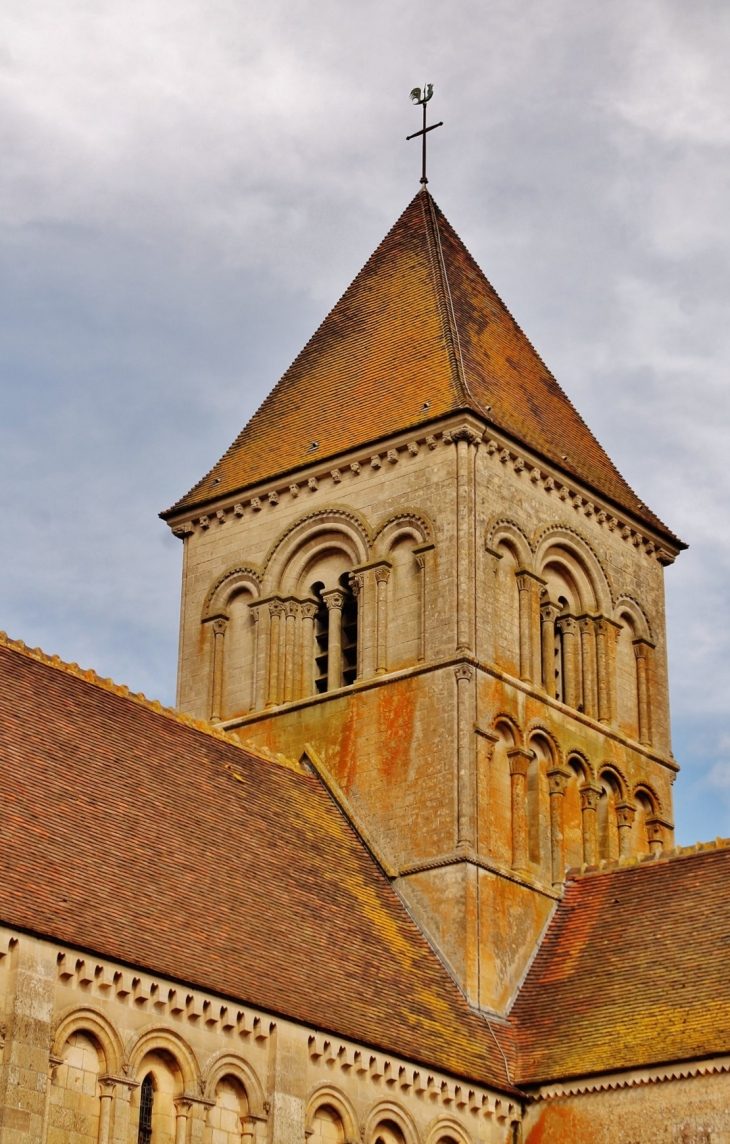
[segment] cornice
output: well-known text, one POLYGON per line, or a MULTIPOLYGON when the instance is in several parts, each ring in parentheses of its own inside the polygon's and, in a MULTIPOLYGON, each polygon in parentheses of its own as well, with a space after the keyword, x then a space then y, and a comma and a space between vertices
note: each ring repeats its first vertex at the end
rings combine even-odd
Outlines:
POLYGON ((597 1076, 556 1083, 548 1083, 533 1090, 528 1086, 526 1090, 531 1100, 536 1102, 554 1100, 565 1097, 684 1079, 701 1076, 730 1072, 730 1056, 724 1055, 702 1060, 685 1061, 603 1074, 597 1076))
POLYGON ((177 512, 165 511, 160 515, 180 538, 264 511, 271 511, 288 498, 305 497, 358 479, 364 469, 381 470, 418 455, 422 447, 432 450, 453 443, 455 430, 466 427, 473 435, 473 441, 494 463, 511 467, 519 478, 527 480, 581 515, 594 519, 598 525, 618 534, 627 542, 664 566, 671 564, 686 544, 637 517, 588 485, 511 438, 471 410, 464 410, 430 423, 423 423, 409 431, 364 443, 361 447, 331 457, 219 498, 212 497, 177 512))

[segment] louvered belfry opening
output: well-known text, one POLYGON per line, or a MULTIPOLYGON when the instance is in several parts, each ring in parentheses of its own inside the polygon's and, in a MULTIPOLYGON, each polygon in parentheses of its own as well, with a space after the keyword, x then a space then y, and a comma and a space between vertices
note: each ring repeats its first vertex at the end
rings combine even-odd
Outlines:
POLYGON ((312 594, 317 602, 318 608, 314 623, 315 645, 315 685, 317 693, 325 693, 328 688, 329 632, 329 612, 322 595, 325 586, 321 581, 312 585, 312 594))
POLYGON ((311 592, 319 607, 314 621, 315 688, 317 693, 322 694, 339 687, 352 685, 357 678, 358 640, 358 604, 349 582, 350 572, 344 572, 337 581, 337 593, 343 601, 337 607, 338 614, 334 620, 339 626, 339 638, 341 662, 333 673, 330 663, 330 636, 332 620, 332 608, 328 607, 327 600, 330 594, 321 581, 312 585, 311 592))
POLYGON ((350 573, 346 572, 341 575, 339 581, 344 597, 342 612, 342 682, 345 687, 355 682, 357 675, 358 614, 358 603, 350 585, 349 577, 350 573))
POLYGON ((138 1138, 138 1144, 151 1144, 152 1136, 152 1121, 154 1098, 154 1084, 152 1075, 148 1074, 142 1082, 140 1096, 140 1108, 138 1138))

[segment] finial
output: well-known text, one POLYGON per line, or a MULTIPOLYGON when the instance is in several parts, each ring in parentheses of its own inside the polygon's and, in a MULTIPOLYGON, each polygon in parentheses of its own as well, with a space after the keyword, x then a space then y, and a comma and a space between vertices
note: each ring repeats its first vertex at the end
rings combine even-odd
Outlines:
POLYGON ((408 136, 407 141, 418 136, 422 136, 422 174, 420 182, 423 186, 428 183, 426 172, 426 160, 427 156, 426 143, 426 134, 430 131, 443 125, 443 121, 426 127, 426 106, 433 94, 433 84, 424 84, 423 89, 416 87, 411 90, 410 97, 414 104, 422 106, 423 110, 423 125, 422 129, 408 136))

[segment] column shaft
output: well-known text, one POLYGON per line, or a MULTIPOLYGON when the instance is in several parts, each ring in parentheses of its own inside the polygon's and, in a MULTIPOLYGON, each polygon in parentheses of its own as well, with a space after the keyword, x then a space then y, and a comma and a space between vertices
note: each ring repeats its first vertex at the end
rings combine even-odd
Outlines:
POLYGON ((577 623, 574 617, 562 617, 558 622, 560 628, 562 644, 563 692, 563 700, 567 705, 577 709, 580 703, 580 685, 578 663, 579 651, 577 637, 577 623))
POLYGON ((511 792, 512 867, 517 870, 526 870, 528 866, 527 799, 527 770, 533 754, 518 747, 507 750, 510 766, 511 792))
POLYGON ((597 706, 596 683, 596 650, 593 617, 581 617, 579 624, 581 645, 583 708, 585 714, 592 718, 596 718, 597 706))
POLYGON ((457 833, 457 849, 473 849, 476 841, 476 778, 474 760, 475 751, 474 732, 474 722, 472 714, 471 685, 473 670, 469 665, 461 664, 454 669, 457 685, 457 765, 458 773, 457 806, 458 810, 457 833))
POLYGON ((636 673, 638 706, 639 740, 644 744, 650 745, 652 739, 651 728, 650 694, 649 677, 649 646, 644 640, 634 642, 634 650, 636 658, 636 673))
POLYGON ((321 593, 328 610, 328 660, 327 691, 333 691, 342 688, 342 610, 344 603, 344 593, 338 589, 332 589, 321 593))
POLYGON ((548 771, 550 803, 552 883, 557 886, 563 882, 565 871, 564 824, 564 796, 566 787, 571 773, 556 767, 548 771))
POLYGON ((213 636, 214 640, 213 655, 213 669, 211 715, 211 721, 215 722, 220 721, 222 710, 224 663, 224 637, 228 620, 224 618, 218 618, 213 621, 213 636))
POLYGON ((382 566, 375 569, 375 573, 377 596, 376 607, 377 611, 376 618, 376 674, 384 674, 387 670, 387 639, 388 629, 387 586, 391 570, 389 566, 382 566))
POLYGON ((583 861, 588 866, 596 866, 598 861, 598 831, 597 817, 598 803, 601 793, 601 788, 589 785, 580 788, 582 820, 583 850, 583 861))
POLYGON ((555 623, 559 610, 557 606, 548 602, 541 606, 541 640, 543 685, 548 695, 552 698, 556 698, 555 653, 555 644, 556 636, 555 623))
POLYGON ((284 607, 281 601, 274 601, 269 604, 270 618, 269 645, 269 662, 267 708, 278 704, 280 652, 280 628, 284 607))

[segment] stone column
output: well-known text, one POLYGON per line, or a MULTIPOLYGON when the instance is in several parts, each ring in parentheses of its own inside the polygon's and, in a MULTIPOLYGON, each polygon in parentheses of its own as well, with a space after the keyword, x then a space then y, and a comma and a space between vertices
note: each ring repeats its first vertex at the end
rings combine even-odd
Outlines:
POLYGON ((547 773, 549 785, 550 805, 551 844, 552 883, 555 887, 563 882, 565 870, 564 833, 564 795, 571 773, 559 767, 553 767, 547 773))
POLYGON ((473 668, 467 664, 459 664, 454 669, 457 687, 457 850, 471 850, 475 847, 476 833, 476 778, 474 761, 475 747, 474 723, 471 698, 471 684, 474 674, 473 668))
POLYGON ((423 551, 419 551, 414 553, 415 558, 419 572, 419 635, 418 662, 423 662, 426 657, 426 568, 425 555, 423 551))
POLYGON ((295 697, 295 670, 297 623, 300 612, 300 606, 297 601, 289 600, 285 605, 284 680, 283 698, 285 702, 291 702, 295 697))
POLYGON ((251 703, 250 710, 254 711, 258 709, 259 699, 259 652, 260 626, 260 612, 258 606, 250 606, 253 627, 251 673, 251 703))
POLYGON ((631 832, 636 812, 636 808, 632 804, 627 801, 622 801, 617 803, 615 808, 617 821, 619 841, 619 860, 628 860, 631 856, 631 832))
POLYGON ((218 617, 212 621, 213 641, 212 697, 211 702, 211 722, 217 722, 221 720, 224 667, 224 638, 228 620, 224 617, 218 617))
POLYGON ((541 672, 540 639, 540 593, 546 583, 528 570, 518 569, 516 575, 519 603, 519 638, 520 660, 520 679, 529 682, 539 682, 541 672))
POLYGON ((646 745, 650 745, 652 740, 651 723, 650 680, 649 661, 652 645, 644 639, 634 640, 633 646, 636 659, 636 675, 638 706, 639 738, 640 742, 646 745))
POLYGON ((555 647, 556 631, 555 624, 560 611, 558 606, 548 601, 540 606, 541 624, 542 676, 545 690, 550 697, 556 698, 555 673, 555 647))
POLYGON ((241 1116, 241 1144, 254 1144, 256 1123, 255 1119, 248 1115, 241 1116))
POLYGON ((350 587, 357 606, 357 636, 356 659, 356 680, 360 680, 363 676, 363 656, 365 619, 364 612, 364 587, 365 579, 363 573, 351 573, 349 577, 350 587))
POLYGON ((275 706, 279 703, 280 675, 280 654, 281 624, 285 610, 283 602, 279 600, 274 600, 269 603, 270 624, 269 637, 269 662, 267 707, 275 706))
POLYGON ((318 610, 318 605, 313 601, 306 601, 301 606, 301 634, 299 664, 299 697, 306 698, 311 696, 314 691, 313 673, 314 663, 314 623, 318 610))
POLYGON ((618 625, 606 617, 598 617, 595 622, 597 657, 597 667, 598 717, 601 722, 608 723, 615 722, 617 716, 615 650, 618 625))
POLYGON ((131 1107, 131 1097, 133 1090, 139 1087, 139 1082, 130 1080, 116 1078, 117 1085, 113 1102, 113 1121, 110 1134, 110 1144, 129 1144, 130 1135, 131 1107))
POLYGON ((556 622, 561 635, 562 647, 563 701, 569 706, 577 709, 580 703, 579 652, 578 643, 578 627, 576 619, 571 616, 563 616, 556 622))
POLYGON ((188 1119, 191 1111, 191 1101, 185 1098, 174 1100, 176 1119, 175 1144, 186 1144, 188 1119))
POLYGON ((321 593, 328 610, 328 675, 327 688, 328 692, 336 690, 342 687, 342 610, 344 603, 344 593, 339 589, 331 589, 321 593))
POLYGON ((511 790, 512 867, 516 870, 526 870, 528 866, 527 798, 527 770, 530 762, 534 757, 534 752, 520 747, 515 747, 507 750, 510 768, 511 790))
POLYGON ((444 441, 451 440, 456 443, 457 467, 456 541, 457 575, 457 652, 473 654, 475 635, 475 586, 474 569, 475 565, 474 514, 474 471, 475 449, 481 439, 480 435, 468 426, 461 426, 448 434, 444 434, 444 441))
POLYGON ((110 1144, 110 1134, 112 1102, 116 1086, 116 1081, 110 1078, 102 1077, 99 1080, 100 1115, 99 1120, 98 1144, 110 1144))
POLYGON ((581 648, 583 707, 584 713, 591 718, 596 718, 598 704, 596 689, 596 655, 595 622, 592 616, 582 616, 579 621, 581 648))
POLYGON ((375 568, 374 572, 376 583, 377 598, 376 603, 376 674, 382 674, 387 672, 387 632, 388 628, 387 587, 391 572, 391 566, 383 564, 375 568))
POLYGON ((601 788, 587 783, 579 789, 581 801, 583 848, 583 861, 588 866, 596 866, 598 861, 598 830, 597 815, 599 800, 602 792, 601 788))
POLYGON ((662 820, 656 816, 646 819, 646 826, 648 841, 650 852, 654 857, 660 856, 664 847, 664 824, 662 820))

